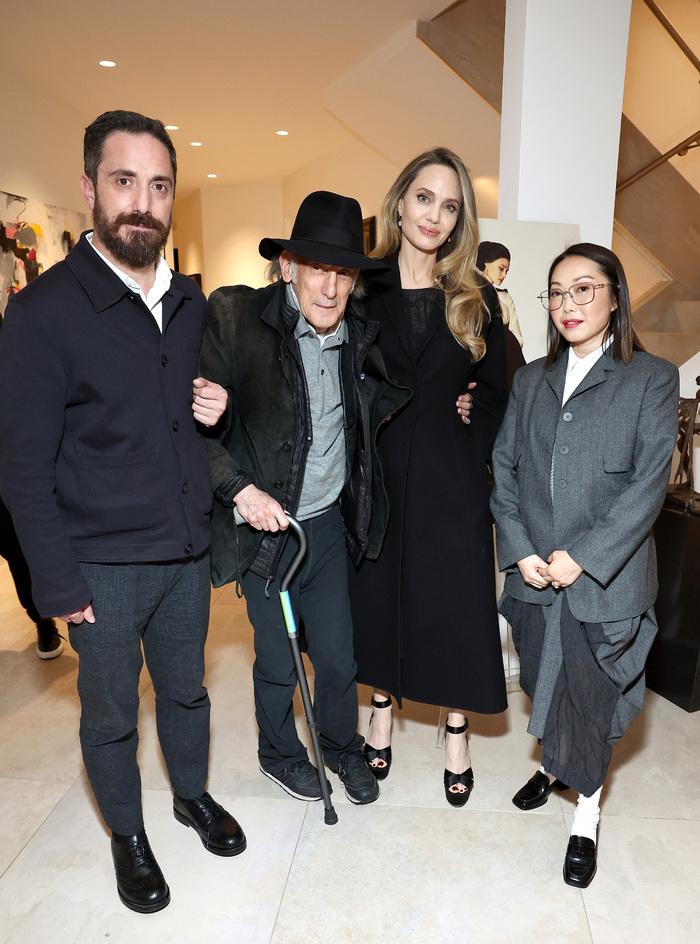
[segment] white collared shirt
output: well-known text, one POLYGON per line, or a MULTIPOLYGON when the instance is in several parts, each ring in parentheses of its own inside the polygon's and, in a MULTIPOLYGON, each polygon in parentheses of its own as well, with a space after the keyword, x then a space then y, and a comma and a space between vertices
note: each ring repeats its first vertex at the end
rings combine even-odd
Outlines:
POLYGON ((562 402, 562 406, 564 405, 613 341, 611 336, 605 343, 598 348, 582 358, 578 357, 575 353, 573 348, 569 346, 567 370, 562 402))
POLYGON ((161 332, 163 328, 162 321, 162 299, 171 286, 172 273, 167 263, 163 257, 159 255, 156 267, 155 281, 147 296, 137 282, 111 262, 93 243, 93 232, 91 231, 85 236, 95 252, 124 283, 134 293, 140 295, 146 305, 151 312, 161 332))

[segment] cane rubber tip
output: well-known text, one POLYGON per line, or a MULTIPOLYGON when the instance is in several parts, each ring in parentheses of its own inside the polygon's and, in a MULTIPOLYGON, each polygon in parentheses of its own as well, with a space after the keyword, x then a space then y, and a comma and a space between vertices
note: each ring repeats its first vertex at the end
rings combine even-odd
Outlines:
POLYGON ((333 825, 337 824, 338 820, 338 816, 334 809, 330 810, 325 810, 324 816, 325 824, 329 825, 333 825))

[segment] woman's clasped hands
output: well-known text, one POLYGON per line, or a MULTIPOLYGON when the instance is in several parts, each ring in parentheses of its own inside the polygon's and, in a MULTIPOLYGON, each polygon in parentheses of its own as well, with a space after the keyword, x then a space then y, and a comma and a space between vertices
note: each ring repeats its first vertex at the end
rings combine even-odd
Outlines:
POLYGON ((583 568, 573 560, 567 551, 561 550, 555 550, 550 554, 547 563, 536 553, 518 561, 518 567, 525 583, 538 589, 544 589, 550 585, 555 589, 567 587, 574 583, 583 572, 583 568))

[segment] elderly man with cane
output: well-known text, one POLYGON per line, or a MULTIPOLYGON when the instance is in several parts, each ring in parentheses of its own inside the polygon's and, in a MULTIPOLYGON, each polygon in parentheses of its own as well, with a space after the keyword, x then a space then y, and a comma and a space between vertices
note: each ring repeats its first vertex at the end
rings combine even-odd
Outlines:
POLYGON ((306 561, 289 588, 292 606, 304 625, 309 655, 315 671, 315 702, 320 738, 327 764, 342 779, 348 799, 357 804, 371 803, 379 796, 379 787, 361 751, 363 740, 357 732, 358 705, 347 580, 346 545, 354 560, 378 554, 386 525, 388 510, 375 449, 377 430, 411 395, 388 380, 376 345, 377 323, 368 322, 357 300, 362 295, 362 275, 384 270, 384 265, 364 255, 361 209, 354 199, 323 191, 310 194, 301 204, 290 239, 263 239, 259 251, 269 261, 269 285, 260 289, 238 286, 220 288, 209 299, 200 368, 209 379, 229 389, 229 413, 209 445, 214 497, 212 544, 212 575, 214 586, 240 579, 253 628, 256 659, 253 669, 260 770, 289 794, 305 801, 322 798, 318 774, 297 734, 292 706, 296 677, 276 585, 294 555, 297 543, 287 540, 287 511, 301 521, 309 541, 306 561), (248 524, 235 526, 234 507, 248 524))

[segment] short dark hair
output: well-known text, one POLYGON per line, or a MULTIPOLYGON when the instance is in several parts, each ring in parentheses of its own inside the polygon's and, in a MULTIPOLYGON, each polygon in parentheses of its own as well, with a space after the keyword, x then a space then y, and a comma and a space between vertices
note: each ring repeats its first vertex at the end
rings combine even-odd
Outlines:
POLYGON ((121 132, 132 134, 149 134, 164 145, 168 151, 173 171, 173 183, 176 184, 177 168, 177 160, 174 146, 161 120, 149 118, 139 113, 122 110, 114 110, 103 113, 86 128, 84 138, 84 168, 86 176, 92 181, 93 185, 97 186, 97 171, 103 155, 105 141, 112 133, 121 132))
POLYGON ((511 256, 510 252, 505 245, 497 242, 488 241, 484 241, 479 244, 476 264, 478 271, 483 271, 486 264, 504 258, 511 262, 511 256))
MULTIPOLYGON (((609 290, 612 298, 618 305, 611 313, 610 321, 604 337, 604 343, 612 334, 613 342, 607 352, 614 359, 627 364, 631 359, 634 350, 643 352, 644 348, 633 327, 629 291, 623 267, 618 257, 610 250, 600 245, 588 243, 579 243, 569 247, 554 259, 550 266, 548 277, 548 289, 551 285, 554 270, 564 259, 571 257, 582 257, 595 263, 609 284, 609 290)), ((545 366, 549 367, 570 344, 559 334, 550 316, 548 327, 548 351, 545 366)))

